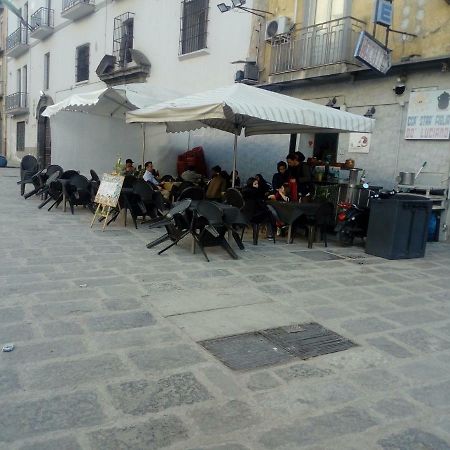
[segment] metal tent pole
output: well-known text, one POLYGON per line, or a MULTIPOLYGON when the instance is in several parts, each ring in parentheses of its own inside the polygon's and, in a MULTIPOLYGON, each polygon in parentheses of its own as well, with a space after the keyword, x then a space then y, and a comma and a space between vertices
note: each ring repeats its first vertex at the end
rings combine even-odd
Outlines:
POLYGON ((233 165, 232 184, 233 189, 235 186, 236 173, 237 161, 237 142, 238 136, 235 132, 234 141, 233 161, 233 165))
POLYGON ((143 168, 145 163, 146 144, 145 124, 146 123, 143 123, 141 124, 142 128, 142 135, 143 133, 142 140, 142 162, 143 168))

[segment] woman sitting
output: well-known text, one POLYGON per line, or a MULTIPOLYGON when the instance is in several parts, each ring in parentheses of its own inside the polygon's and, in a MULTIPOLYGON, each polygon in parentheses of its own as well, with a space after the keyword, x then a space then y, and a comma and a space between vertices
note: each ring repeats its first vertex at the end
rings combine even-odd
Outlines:
POLYGON ((277 164, 277 173, 274 174, 272 180, 272 187, 275 191, 276 190, 285 183, 289 182, 288 181, 288 179, 287 164, 283 161, 279 161, 277 164))

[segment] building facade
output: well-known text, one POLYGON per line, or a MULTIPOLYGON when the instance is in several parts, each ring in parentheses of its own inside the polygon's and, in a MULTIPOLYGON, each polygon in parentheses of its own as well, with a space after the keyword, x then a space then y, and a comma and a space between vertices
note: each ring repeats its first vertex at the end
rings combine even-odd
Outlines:
POLYGON ((415 184, 434 189, 440 194, 435 206, 437 211, 442 211, 441 236, 446 236, 446 207, 448 203, 448 183, 450 172, 450 144, 448 138, 449 127, 445 126, 443 135, 436 134, 439 127, 433 127, 434 123, 423 124, 423 128, 411 126, 414 118, 448 122, 450 112, 447 100, 450 92, 450 3, 445 0, 394 0, 391 4, 393 11, 391 30, 386 36, 386 27, 373 23, 376 0, 269 0, 266 6, 271 15, 267 17, 266 25, 264 62, 261 68, 260 82, 269 89, 293 96, 356 113, 372 116, 376 121, 375 131, 371 137, 370 149, 363 152, 352 147, 351 136, 334 134, 300 135, 297 144, 307 157, 322 159, 329 154, 333 160, 342 161, 352 157, 356 162, 356 166, 365 170, 368 180, 373 184, 391 188, 397 185, 397 176, 400 171, 417 172, 423 163, 428 162, 415 184), (374 35, 379 42, 391 49, 392 66, 384 75, 367 67, 353 56, 361 31, 374 35), (427 101, 432 102, 439 113, 434 117, 424 114, 414 117, 413 110, 423 108, 427 101))
MULTIPOLYGON (((9 12, 6 52, 7 58, 8 92, 6 98, 6 110, 9 119, 7 132, 8 140, 7 151, 9 160, 18 161, 25 154, 35 154, 43 167, 52 161, 52 138, 49 120, 41 115, 46 106, 57 102, 77 92, 93 91, 111 85, 140 82, 186 94, 232 83, 241 64, 230 64, 253 56, 257 48, 250 43, 255 32, 251 14, 235 10, 223 15, 218 9, 215 1, 205 0, 16 0, 15 4, 28 24, 21 23, 17 16, 9 12)), ((186 138, 177 153, 188 146, 186 138)), ((115 158, 115 153, 111 158, 111 164, 115 158)), ((173 168, 177 162, 173 157, 173 168)))

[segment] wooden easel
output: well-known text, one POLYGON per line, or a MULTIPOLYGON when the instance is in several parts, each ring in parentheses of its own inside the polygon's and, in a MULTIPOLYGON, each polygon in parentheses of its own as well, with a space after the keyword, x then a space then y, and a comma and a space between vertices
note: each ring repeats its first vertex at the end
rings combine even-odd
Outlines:
POLYGON ((104 219, 104 225, 103 223, 102 231, 104 231, 106 226, 107 226, 109 216, 113 208, 111 207, 106 205, 98 204, 97 208, 96 210, 90 227, 92 228, 95 221, 97 217, 99 218, 103 217, 104 219))

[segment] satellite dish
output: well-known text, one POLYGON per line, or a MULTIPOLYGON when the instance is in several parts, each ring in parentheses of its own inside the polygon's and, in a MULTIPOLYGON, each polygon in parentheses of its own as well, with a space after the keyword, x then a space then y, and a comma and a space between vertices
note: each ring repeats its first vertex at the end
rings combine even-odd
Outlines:
POLYGON ((278 21, 276 20, 272 20, 267 26, 266 33, 268 37, 273 37, 277 35, 278 31, 278 21))

